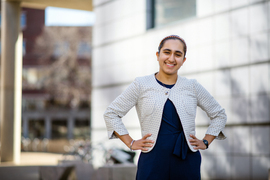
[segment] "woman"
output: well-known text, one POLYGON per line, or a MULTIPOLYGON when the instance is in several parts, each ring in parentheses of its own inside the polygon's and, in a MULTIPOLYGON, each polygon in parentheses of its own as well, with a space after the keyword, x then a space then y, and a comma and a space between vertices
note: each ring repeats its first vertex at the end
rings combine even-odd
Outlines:
POLYGON ((108 131, 109 138, 119 138, 132 150, 142 150, 139 159, 136 179, 141 180, 157 180, 200 179, 200 172, 201 156, 199 150, 206 150, 214 139, 224 139, 226 138, 222 131, 225 127, 226 119, 225 111, 209 93, 195 80, 190 80, 178 75, 178 71, 186 60, 186 55, 187 47, 185 41, 177 35, 172 35, 166 37, 161 41, 156 54, 159 65, 159 72, 151 75, 137 78, 125 91, 112 102, 105 112, 104 117, 108 131), (136 106, 137 113, 139 118, 143 139, 135 140, 130 137, 121 119, 133 106, 136 106), (211 119, 210 125, 203 140, 197 139, 195 135, 195 119, 197 106, 201 107, 211 119))

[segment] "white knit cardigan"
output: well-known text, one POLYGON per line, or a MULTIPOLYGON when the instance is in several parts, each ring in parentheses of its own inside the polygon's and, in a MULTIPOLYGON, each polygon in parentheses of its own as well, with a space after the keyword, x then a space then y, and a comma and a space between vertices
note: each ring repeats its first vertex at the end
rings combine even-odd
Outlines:
MULTIPOLYGON (((104 118, 106 123, 109 139, 117 138, 113 133, 114 131, 121 135, 129 134, 123 123, 121 118, 133 107, 136 106, 137 112, 141 127, 142 136, 143 136, 151 132, 152 136, 148 138, 156 142, 162 118, 164 105, 168 98, 172 101, 176 109, 182 124, 185 136, 189 147, 193 152, 197 151, 193 147, 189 142, 190 134, 195 135, 195 119, 197 106, 198 106, 207 113, 211 121, 206 133, 217 137, 215 139, 224 139, 226 138, 223 132, 227 119, 225 111, 203 86, 193 79, 189 79, 179 76, 176 83, 170 90, 160 85, 156 80, 154 74, 146 76, 136 78, 122 94, 120 95, 109 105, 104 114, 104 118)), ((156 143, 148 150, 143 152, 150 152, 156 143)))

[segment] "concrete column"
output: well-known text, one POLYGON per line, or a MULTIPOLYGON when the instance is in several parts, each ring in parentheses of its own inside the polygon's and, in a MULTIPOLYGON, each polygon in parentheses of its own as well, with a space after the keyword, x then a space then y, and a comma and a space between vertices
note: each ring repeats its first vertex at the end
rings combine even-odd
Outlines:
POLYGON ((50 139, 51 139, 51 122, 52 124, 51 119, 50 117, 46 117, 45 120, 45 138, 50 139))
POLYGON ((73 139, 74 138, 73 134, 74 124, 75 122, 73 121, 75 121, 73 117, 69 117, 68 120, 68 139, 73 139))
POLYGON ((23 117, 23 136, 24 138, 28 138, 29 135, 28 132, 29 134, 28 129, 29 125, 29 121, 28 117, 23 117))
POLYGON ((20 161, 21 121, 21 106, 22 74, 22 35, 20 27, 20 15, 21 13, 20 2, 11 2, 1 0, 2 5, 1 18, 2 22, 1 29, 1 45, 2 49, 1 58, 1 102, 0 106, 1 110, 1 162, 8 162, 19 163, 20 161))

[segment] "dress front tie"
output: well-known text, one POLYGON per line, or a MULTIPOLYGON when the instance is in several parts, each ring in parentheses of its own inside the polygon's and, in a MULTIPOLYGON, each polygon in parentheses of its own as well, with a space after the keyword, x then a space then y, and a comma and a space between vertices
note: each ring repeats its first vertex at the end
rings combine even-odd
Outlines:
POLYGON ((185 137, 183 131, 181 133, 180 132, 176 141, 174 149, 173 154, 179 157, 184 160, 186 157, 188 150, 188 146, 186 142, 185 141, 185 137))

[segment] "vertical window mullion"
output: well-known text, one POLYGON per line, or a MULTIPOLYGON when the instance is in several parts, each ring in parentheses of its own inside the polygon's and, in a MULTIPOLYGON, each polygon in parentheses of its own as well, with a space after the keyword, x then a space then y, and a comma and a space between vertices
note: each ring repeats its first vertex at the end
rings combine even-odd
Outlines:
POLYGON ((155 0, 146 0, 146 29, 150 29, 155 27, 155 0))

